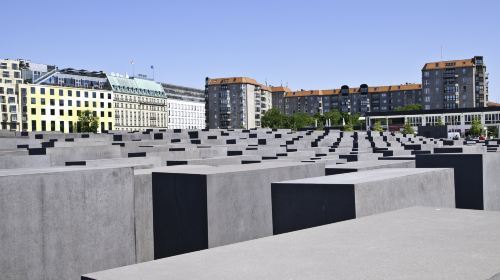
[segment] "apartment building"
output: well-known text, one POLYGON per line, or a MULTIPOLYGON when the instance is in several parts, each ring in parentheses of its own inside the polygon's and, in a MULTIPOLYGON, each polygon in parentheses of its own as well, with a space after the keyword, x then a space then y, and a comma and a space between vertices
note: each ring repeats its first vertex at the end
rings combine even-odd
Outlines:
POLYGON ((232 77, 230 78, 220 78, 214 79, 206 78, 205 94, 206 116, 207 127, 212 128, 256 128, 261 127, 261 117, 268 109, 272 108, 272 99, 271 88, 265 85, 259 83, 253 79, 245 77, 232 77))
POLYGON ((110 90, 104 89, 82 88, 54 85, 27 84, 19 84, 19 90, 22 96, 26 96, 26 100, 23 103, 23 108, 26 108, 26 121, 23 120, 23 131, 58 131, 68 133, 80 131, 78 120, 80 113, 87 110, 91 111, 93 115, 99 117, 99 131, 113 130, 114 124, 113 94, 110 90))
POLYGON ((291 91, 288 87, 280 86, 275 87, 271 86, 272 104, 272 108, 276 108, 277 109, 281 112, 285 112, 285 97, 287 93, 291 92, 291 91))
POLYGON ((155 128, 166 129, 168 124, 167 115, 167 101, 165 93, 161 85, 151 80, 143 78, 131 77, 115 74, 111 75, 106 75, 114 95, 113 101, 114 105, 115 117, 114 121, 116 130, 138 131, 155 128))
POLYGON ((421 101, 421 84, 411 84, 369 87, 367 84, 363 84, 358 87, 354 88, 344 85, 338 89, 322 90, 294 91, 287 92, 284 97, 284 108, 282 112, 289 115, 299 112, 307 113, 312 115, 317 113, 322 114, 329 111, 336 110, 353 114, 357 113, 364 115, 368 112, 380 112, 391 111, 399 107, 414 104, 419 104, 421 101))
POLYGON ((6 59, 1 59, 0 62, 0 115, 1 117, 0 128, 6 130, 20 130, 21 115, 19 103, 20 99, 17 85, 23 83, 19 62, 18 60, 6 59))
POLYGON ((204 90, 164 83, 161 83, 162 86, 167 98, 168 123, 167 127, 171 129, 202 129, 206 127, 205 114, 205 99, 204 90))
POLYGON ((80 70, 70 68, 60 69, 56 67, 40 64, 33 65, 22 61, 23 74, 27 79, 24 84, 18 84, 18 90, 21 96, 22 120, 22 131, 46 131, 79 132, 78 119, 81 112, 88 110, 95 116, 99 117, 99 126, 98 131, 112 130, 114 126, 114 115, 112 103, 113 95, 105 74, 103 72, 80 70))
POLYGON ((26 59, 18 59, 21 71, 21 75, 24 83, 32 83, 36 84, 49 75, 54 74, 59 70, 55 65, 51 65, 32 62, 26 59))
POLYGON ((423 103, 424 110, 486 107, 488 100, 488 75, 486 72, 486 67, 482 56, 476 56, 470 59, 443 61, 426 63, 422 69, 423 103))

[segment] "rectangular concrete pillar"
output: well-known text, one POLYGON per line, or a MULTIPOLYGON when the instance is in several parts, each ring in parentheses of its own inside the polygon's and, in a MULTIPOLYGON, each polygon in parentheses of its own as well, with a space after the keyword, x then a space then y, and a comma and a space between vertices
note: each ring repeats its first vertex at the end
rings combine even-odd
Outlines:
POLYGON ((500 153, 479 153, 475 154, 443 154, 421 155, 416 155, 416 168, 454 168, 456 203, 457 208, 484 210, 500 210, 500 174, 499 170, 500 162, 500 153))
POLYGON ((134 197, 132 168, 80 167, 62 167, 60 168, 6 170, 0 171, 0 278, 5 280, 32 279, 77 279, 81 274, 135 263, 134 220, 134 197))
POLYGON ((454 198, 453 173, 452 169, 389 168, 364 171, 328 176, 277 182, 272 184, 273 229, 274 234, 278 234, 375 214, 413 206, 455 207, 454 198))
POLYGON ((197 168, 183 169, 183 167, 165 167, 163 171, 155 171, 152 176, 153 192, 154 247, 155 259, 166 257, 272 235, 271 190, 271 183, 285 180, 320 176, 324 175, 324 163, 270 162, 268 163, 239 165, 218 167, 201 166, 197 168))

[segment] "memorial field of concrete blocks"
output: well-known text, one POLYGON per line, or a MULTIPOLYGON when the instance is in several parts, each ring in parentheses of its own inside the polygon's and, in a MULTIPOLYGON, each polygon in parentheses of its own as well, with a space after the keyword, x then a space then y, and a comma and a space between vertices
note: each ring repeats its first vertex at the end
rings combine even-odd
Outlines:
POLYGON ((500 271, 500 140, 471 141, 440 139, 386 132, 322 130, 254 129, 207 129, 203 130, 150 130, 143 132, 112 132, 97 134, 68 134, 44 132, 0 132, 0 280, 62 279, 109 280, 214 279, 493 279, 500 271))

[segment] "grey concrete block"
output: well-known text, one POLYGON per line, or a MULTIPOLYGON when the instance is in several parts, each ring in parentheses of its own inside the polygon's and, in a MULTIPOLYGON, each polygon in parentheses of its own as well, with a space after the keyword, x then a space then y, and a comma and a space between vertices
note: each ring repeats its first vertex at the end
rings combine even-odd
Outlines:
POLYGON ((135 263, 135 255, 133 213, 133 180, 131 168, 96 168, 64 167, 61 168, 0 170, 0 243, 0 270, 2 279, 77 279, 81 274, 97 270, 106 269, 135 263))
POLYGON ((268 163, 213 167, 200 166, 199 168, 183 169, 175 169, 163 168, 162 171, 153 172, 153 204, 155 255, 155 259, 262 237, 272 235, 271 192, 271 183, 285 180, 318 176, 324 175, 324 163, 270 162, 268 163))
POLYGON ((325 175, 331 175, 347 173, 361 171, 377 169, 386 168, 415 168, 415 161, 411 160, 396 160, 392 161, 388 160, 381 161, 376 160, 372 161, 365 161, 349 162, 344 164, 332 165, 327 165, 325 175))
POLYGON ((455 207, 454 197, 453 170, 448 169, 389 168, 363 171, 351 173, 279 182, 272 184, 273 232, 277 234, 375 214, 413 206, 455 207))
POLYGON ((500 212, 495 212, 447 209, 422 208, 418 207, 391 212, 280 235, 235 244, 130 266, 88 274, 82 279, 103 280, 134 280, 138 279, 151 280, 217 279, 221 280, 232 279, 248 280, 252 279, 271 279, 275 280, 302 279, 328 280, 335 279, 351 280, 368 279, 374 280, 427 279, 452 279, 456 280, 479 279, 487 279, 499 271, 500 247, 500 212))
POLYGON ((456 203, 457 208, 461 208, 483 210, 500 210, 500 172, 498 172, 498 166, 500 166, 500 154, 496 153, 484 153, 479 154, 446 154, 416 155, 416 168, 439 168, 443 167, 454 168, 456 203))
POLYGON ((152 191, 152 169, 134 170, 134 214, 135 236, 136 260, 137 263, 154 260, 153 218, 152 191))

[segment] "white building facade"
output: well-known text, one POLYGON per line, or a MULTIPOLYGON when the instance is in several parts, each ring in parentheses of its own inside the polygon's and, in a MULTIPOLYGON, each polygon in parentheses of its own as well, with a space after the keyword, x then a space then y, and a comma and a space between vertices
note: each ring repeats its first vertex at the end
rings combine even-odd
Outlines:
POLYGON ((151 80, 132 77, 123 77, 114 75, 108 75, 108 79, 114 93, 114 97, 113 101, 115 110, 115 130, 138 131, 143 131, 147 129, 167 129, 167 100, 165 94, 161 85, 151 80))
POLYGON ((0 59, 0 64, 0 129, 7 130, 20 130, 20 121, 21 114, 19 104, 20 97, 17 88, 17 84, 22 84, 23 80, 22 80, 19 62, 18 60, 6 59, 0 59))
POLYGON ((202 129, 206 127, 205 118, 205 107, 204 92, 203 90, 163 83, 162 85, 167 97, 168 123, 168 129, 202 129))

